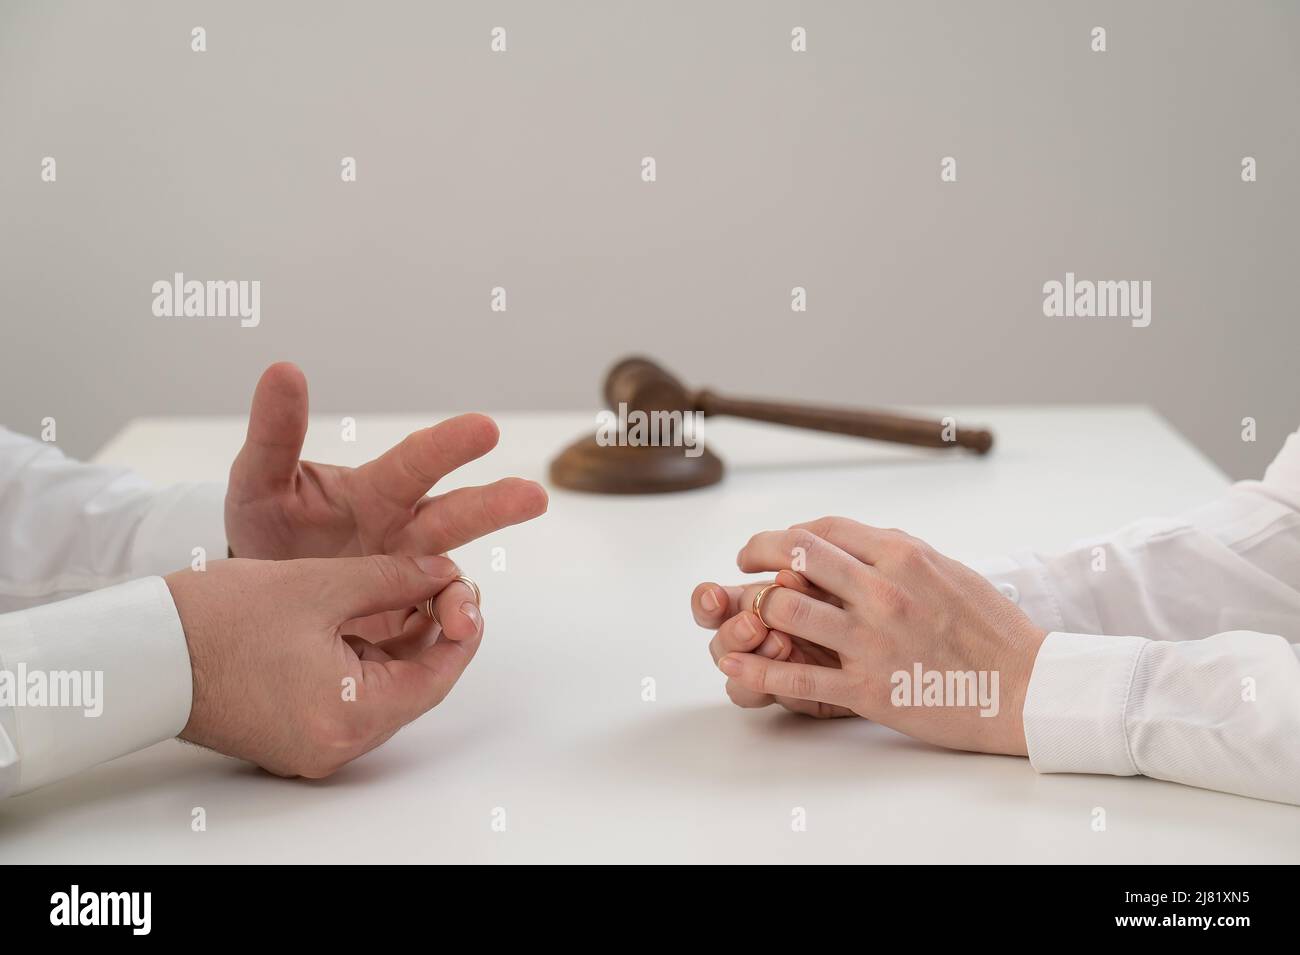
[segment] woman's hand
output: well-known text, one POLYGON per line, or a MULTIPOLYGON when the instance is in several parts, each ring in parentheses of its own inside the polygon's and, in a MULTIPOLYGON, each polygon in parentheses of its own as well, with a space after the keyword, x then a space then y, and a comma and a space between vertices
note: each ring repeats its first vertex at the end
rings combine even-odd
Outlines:
MULTIPOLYGON (((692 609, 696 624, 716 632, 708 647, 715 663, 730 652, 751 652, 769 659, 837 668, 841 665, 838 654, 817 644, 778 630, 768 630, 751 609, 756 595, 763 587, 774 582, 784 587, 839 605, 836 599, 812 586, 799 574, 789 570, 781 570, 774 579, 748 585, 724 586, 712 582, 700 584, 692 594, 692 609)), ((751 690, 728 678, 725 691, 734 703, 745 708, 761 707, 776 703, 791 711, 820 718, 856 716, 851 709, 830 704, 751 690)), ((770 616, 770 607, 774 599, 786 600, 779 590, 771 590, 764 599, 764 615, 770 616)))
MULTIPOLYGON (((772 699, 824 705, 850 711, 923 740, 956 749, 1026 755, 1022 713, 1030 673, 1045 634, 979 574, 899 530, 882 530, 842 518, 826 518, 785 530, 757 533, 740 552, 737 565, 746 573, 798 571, 816 591, 790 586, 768 592, 761 611, 773 631, 758 637, 747 634, 753 588, 724 590, 732 616, 720 627, 714 656, 728 679, 729 694, 742 705, 762 705, 772 699), (792 647, 817 646, 819 652, 780 655, 781 635, 789 635, 792 647)), ((697 621, 706 593, 719 602, 714 584, 696 590, 697 621)))

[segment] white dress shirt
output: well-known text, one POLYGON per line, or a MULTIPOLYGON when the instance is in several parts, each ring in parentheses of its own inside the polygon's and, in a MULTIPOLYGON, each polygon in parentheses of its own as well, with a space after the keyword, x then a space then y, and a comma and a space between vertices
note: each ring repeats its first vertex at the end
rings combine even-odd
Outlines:
POLYGON ((212 560, 226 556, 222 485, 176 485, 159 491, 127 471, 70 461, 55 446, 0 429, 0 606, 0 797, 25 791, 178 734, 188 720, 192 688, 188 646, 167 585, 158 575, 191 565, 197 546, 212 560), (84 686, 102 688, 98 714, 85 705, 52 705, 75 697, 36 696, 35 686, 67 683, 77 675, 85 676, 84 686))
POLYGON ((1033 669, 1024 709, 1024 726, 1030 760, 1036 771, 1146 776, 1300 805, 1300 491, 1300 432, 1292 435, 1260 481, 1238 482, 1219 499, 1174 519, 1145 520, 1053 555, 1023 554, 978 567, 1048 633, 1033 669))

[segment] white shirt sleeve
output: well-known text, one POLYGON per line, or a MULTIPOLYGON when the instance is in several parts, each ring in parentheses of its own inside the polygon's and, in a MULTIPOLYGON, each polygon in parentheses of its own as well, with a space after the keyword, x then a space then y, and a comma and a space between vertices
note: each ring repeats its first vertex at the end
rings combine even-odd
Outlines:
POLYGON ((1057 555, 1024 554, 979 568, 1049 634, 1038 654, 1025 701, 1024 725, 1031 763, 1040 772, 1139 774, 1256 797, 1300 804, 1300 617, 1300 432, 1292 435, 1261 481, 1238 482, 1220 499, 1173 520, 1145 520, 1107 536, 1081 542, 1057 555))
POLYGON ((192 694, 192 676, 186 639, 168 587, 160 577, 149 577, 24 611, 0 615, 0 798, 29 790, 178 734, 188 720, 192 694))
POLYGON ((205 549, 207 560, 226 556, 224 525, 224 487, 218 483, 177 484, 159 490, 130 471, 69 460, 56 446, 0 429, 0 531, 7 543, 0 551, 0 612, 25 608, 140 577, 165 573, 190 565, 197 546, 205 549))
POLYGON ((51 445, 0 429, 0 534, 8 543, 0 552, 0 797, 24 791, 177 734, 188 719, 192 688, 188 648, 169 589, 158 574, 188 566, 201 546, 210 560, 226 556, 221 485, 178 485, 158 491, 130 472, 71 461, 51 445))

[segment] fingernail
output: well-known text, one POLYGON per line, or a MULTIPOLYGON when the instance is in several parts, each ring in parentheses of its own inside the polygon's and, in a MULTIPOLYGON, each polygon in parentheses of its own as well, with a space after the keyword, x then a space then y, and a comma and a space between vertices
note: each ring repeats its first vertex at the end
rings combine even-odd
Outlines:
POLYGON ((742 669, 740 661, 731 655, 727 655, 722 658, 719 663, 720 669, 729 676, 738 676, 742 669))
POLYGON ((752 640, 758 637, 761 632, 760 626, 756 620, 752 615, 747 615, 743 617, 738 625, 742 632, 742 636, 748 640, 752 640))
POLYGON ((715 613, 719 607, 718 601, 712 589, 707 589, 701 597, 701 605, 704 610, 709 613, 715 613))
POLYGON ((416 564, 423 572, 432 577, 443 577, 456 576, 451 572, 454 566, 448 558, 441 556, 423 556, 414 558, 416 564))
POLYGON ((461 605, 460 610, 463 615, 474 625, 476 632, 481 629, 482 623, 481 615, 478 606, 474 603, 470 601, 466 601, 461 605))

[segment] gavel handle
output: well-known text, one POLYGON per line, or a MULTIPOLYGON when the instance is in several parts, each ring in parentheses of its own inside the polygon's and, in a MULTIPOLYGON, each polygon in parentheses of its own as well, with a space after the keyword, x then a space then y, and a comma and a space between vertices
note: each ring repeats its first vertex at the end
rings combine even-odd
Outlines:
POLYGON ((726 415, 815 430, 838 433, 885 441, 936 448, 964 447, 981 454, 987 453, 993 445, 993 433, 980 429, 957 429, 950 440, 944 440, 945 425, 941 422, 886 413, 733 398, 703 390, 695 394, 694 407, 706 415, 726 415))

